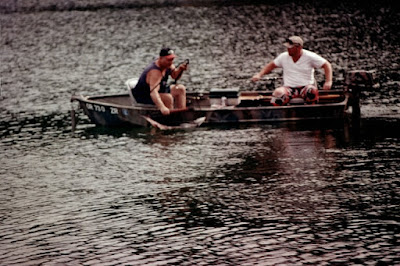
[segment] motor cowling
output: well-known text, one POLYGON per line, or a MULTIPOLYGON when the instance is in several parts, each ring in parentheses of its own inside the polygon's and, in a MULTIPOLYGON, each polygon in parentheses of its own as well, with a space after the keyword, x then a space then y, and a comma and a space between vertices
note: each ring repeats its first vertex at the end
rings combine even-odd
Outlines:
POLYGON ((349 103, 352 107, 352 112, 353 116, 360 116, 360 96, 362 89, 364 91, 379 87, 379 85, 376 80, 376 71, 372 70, 366 71, 368 70, 354 70, 352 71, 348 71, 345 76, 345 90, 350 96, 349 103))
POLYGON ((353 71, 348 71, 346 74, 345 81, 345 85, 346 91, 348 91, 352 92, 355 88, 359 88, 360 90, 365 89, 370 89, 378 87, 379 85, 376 80, 376 71, 374 70, 351 70, 353 71))

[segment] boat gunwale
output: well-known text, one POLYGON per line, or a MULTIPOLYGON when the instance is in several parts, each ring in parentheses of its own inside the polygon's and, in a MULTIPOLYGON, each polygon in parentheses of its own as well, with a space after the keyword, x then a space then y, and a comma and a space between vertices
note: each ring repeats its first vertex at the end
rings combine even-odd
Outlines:
POLYGON ((156 106, 147 106, 149 107, 130 105, 123 105, 114 103, 110 103, 101 101, 99 101, 92 98, 104 98, 121 97, 126 96, 124 97, 129 97, 129 95, 127 94, 112 94, 114 95, 109 95, 91 96, 87 96, 85 97, 81 95, 80 97, 76 97, 72 100, 75 100, 88 103, 101 105, 105 106, 118 108, 122 109, 143 110, 158 110, 156 106))

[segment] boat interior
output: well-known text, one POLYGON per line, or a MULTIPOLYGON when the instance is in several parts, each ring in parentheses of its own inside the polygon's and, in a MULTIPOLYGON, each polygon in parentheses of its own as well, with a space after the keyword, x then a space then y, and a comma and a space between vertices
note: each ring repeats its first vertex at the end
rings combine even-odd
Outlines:
MULTIPOLYGON (((187 107, 191 106, 200 108, 219 107, 227 106, 236 107, 248 107, 271 106, 272 91, 242 91, 238 88, 231 89, 211 89, 210 91, 202 92, 187 92, 187 107)), ((138 80, 134 78, 126 81, 127 90, 127 94, 101 96, 89 97, 90 100, 121 106, 131 106, 133 105, 137 106, 146 107, 149 105, 137 104, 132 94, 132 89, 136 84, 138 80)), ((319 104, 338 103, 344 101, 346 97, 343 90, 344 89, 328 90, 319 90, 319 104)), ((305 103, 302 98, 292 98, 288 105, 304 105, 305 103)))
MULTIPOLYGON (((225 106, 248 107, 271 106, 271 91, 240 91, 236 97, 227 94, 227 96, 219 95, 218 96, 212 95, 212 92, 187 92, 187 105, 197 107, 218 107, 225 106)), ((138 104, 132 100, 133 98, 129 93, 127 94, 100 96, 89 97, 90 100, 121 106, 130 106, 135 105, 144 107, 148 105, 138 104)), ((319 104, 337 103, 341 102, 345 99, 345 95, 342 90, 331 90, 329 91, 320 91, 319 100, 319 104)), ((305 105, 303 98, 293 98, 289 104, 290 105, 305 105)))

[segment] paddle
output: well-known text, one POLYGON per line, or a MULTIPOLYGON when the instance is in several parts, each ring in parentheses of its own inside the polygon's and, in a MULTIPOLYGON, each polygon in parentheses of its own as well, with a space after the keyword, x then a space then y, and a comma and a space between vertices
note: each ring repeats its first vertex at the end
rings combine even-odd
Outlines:
POLYGON ((193 128, 198 127, 206 120, 206 117, 201 117, 192 121, 183 123, 178 126, 172 126, 164 125, 158 122, 147 116, 141 116, 147 121, 155 128, 157 128, 163 130, 183 129, 193 128))

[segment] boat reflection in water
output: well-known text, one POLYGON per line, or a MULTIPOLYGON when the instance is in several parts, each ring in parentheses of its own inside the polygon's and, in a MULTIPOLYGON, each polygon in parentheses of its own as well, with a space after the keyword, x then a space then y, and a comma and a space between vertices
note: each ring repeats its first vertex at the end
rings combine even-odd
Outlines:
MULTIPOLYGON (((183 222, 184 227, 204 226, 221 226, 246 222, 248 227, 260 226, 279 219, 294 219, 299 221, 304 218, 303 223, 318 218, 318 212, 338 203, 334 196, 329 199, 330 187, 337 177, 335 170, 338 166, 335 160, 339 149, 351 141, 343 123, 339 125, 316 123, 298 123, 246 126, 222 126, 197 129, 195 135, 201 139, 199 149, 187 154, 199 170, 197 175, 190 177, 179 177, 195 187, 187 186, 160 194, 149 203, 162 206, 163 213, 168 214, 168 222, 183 222)), ((182 137, 177 138, 163 132, 154 131, 151 143, 165 146, 185 145, 192 142, 196 143, 200 140, 192 140, 192 133, 174 132, 182 137), (174 142, 168 144, 168 139, 174 142)), ((164 177, 165 184, 176 182, 175 177, 164 177)))
MULTIPOLYGON (((219 261, 217 254, 232 254, 246 250, 249 254, 245 261, 273 261, 278 258, 296 261, 303 261, 301 254, 307 254, 307 260, 316 262, 338 260, 343 257, 343 249, 355 255, 371 242, 367 238, 360 241, 368 231, 373 242, 371 225, 379 227, 383 236, 387 237, 389 246, 393 228, 367 218, 370 210, 365 208, 365 196, 374 197, 374 189, 361 185, 370 183, 375 189, 384 189, 385 185, 377 183, 377 177, 372 163, 365 159, 366 151, 352 139, 353 128, 328 124, 301 125, 297 123, 276 126, 242 127, 220 127, 196 130, 195 134, 183 134, 185 138, 177 145, 194 144, 190 159, 194 165, 185 166, 197 169, 197 175, 178 176, 170 176, 163 178, 162 183, 166 189, 144 199, 147 205, 160 214, 160 218, 167 224, 184 228, 185 233, 179 236, 181 241, 189 242, 194 238, 201 257, 206 257, 215 262, 219 261), (354 166, 354 162, 364 165, 364 177, 359 176, 359 166, 354 166)), ((378 204, 373 208, 390 211, 377 219, 390 218, 394 210, 388 210, 385 204, 378 204)), ((153 139, 154 143, 165 143, 165 139, 170 139, 170 135, 162 134, 153 139)), ((362 133, 364 139, 374 139, 373 135, 362 133)), ((149 237, 150 243, 157 244, 157 237, 149 237)), ((393 142, 389 149, 393 152, 396 148, 393 142)), ((397 167, 388 162, 388 168, 397 167)), ((235 261, 240 261, 239 256, 235 261)))

